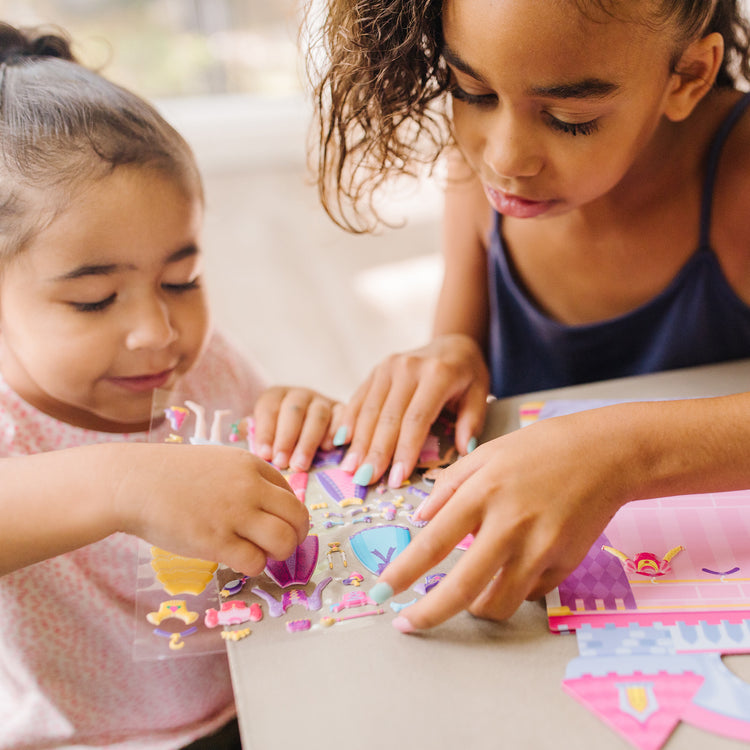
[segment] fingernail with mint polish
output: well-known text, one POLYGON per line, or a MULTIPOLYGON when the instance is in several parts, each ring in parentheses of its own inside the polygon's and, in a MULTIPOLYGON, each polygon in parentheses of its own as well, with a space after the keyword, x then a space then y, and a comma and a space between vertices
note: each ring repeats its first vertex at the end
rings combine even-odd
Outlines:
POLYGON ((393 489, 397 489, 401 487, 404 481, 405 469, 403 463, 398 462, 392 465, 388 480, 388 486, 393 489))
POLYGON ((333 438, 333 446, 338 447, 345 445, 347 441, 348 435, 348 429, 346 425, 342 425, 336 432, 333 438))
POLYGON ((377 582, 368 592, 368 596, 377 604, 382 604, 393 596, 394 592, 391 586, 384 582, 377 582))
POLYGON ((353 480, 354 484, 365 487, 369 485, 372 479, 374 472, 374 468, 372 464, 366 463, 368 464, 362 464, 353 476, 353 480))
POLYGON ((469 439, 469 440, 467 444, 467 454, 472 452, 477 448, 478 444, 477 438, 473 436, 469 439))
POLYGON ((415 628, 409 620, 403 615, 399 615, 392 620, 392 626, 404 634, 411 634, 417 632, 417 628, 415 628))

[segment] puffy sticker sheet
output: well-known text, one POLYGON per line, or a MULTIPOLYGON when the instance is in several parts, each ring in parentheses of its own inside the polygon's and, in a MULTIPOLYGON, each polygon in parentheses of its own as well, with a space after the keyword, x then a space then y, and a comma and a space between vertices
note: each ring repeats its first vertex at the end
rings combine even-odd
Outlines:
MULTIPOLYGON (((431 491, 433 475, 454 456, 452 422, 442 416, 421 452, 418 471, 397 490, 382 484, 366 488, 354 484, 351 474, 338 467, 345 451, 319 452, 309 472, 285 472, 285 478, 310 514, 310 532, 306 539, 286 561, 269 560, 263 574, 251 578, 216 563, 183 557, 142 542, 139 562, 134 653, 136 659, 171 658, 223 650, 226 640, 252 639, 258 643, 291 638, 329 637, 343 628, 387 627, 398 612, 440 583, 469 540, 408 591, 379 606, 366 595, 385 566, 405 549, 424 524, 411 518, 415 510, 431 491)), ((171 431, 167 440, 177 445, 181 443, 230 445, 253 450, 253 422, 244 418, 235 421, 224 411, 206 414, 196 402, 170 403, 168 394, 157 392, 154 403, 154 420, 169 420, 171 431)))

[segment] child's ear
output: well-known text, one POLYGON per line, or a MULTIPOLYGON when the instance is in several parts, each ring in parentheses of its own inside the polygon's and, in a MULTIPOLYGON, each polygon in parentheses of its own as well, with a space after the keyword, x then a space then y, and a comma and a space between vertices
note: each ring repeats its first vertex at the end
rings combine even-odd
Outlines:
POLYGON ((687 118, 701 99, 706 95, 713 85, 723 60, 724 42, 721 34, 714 32, 690 44, 677 62, 672 78, 671 89, 668 93, 665 111, 666 118, 676 122, 687 118))

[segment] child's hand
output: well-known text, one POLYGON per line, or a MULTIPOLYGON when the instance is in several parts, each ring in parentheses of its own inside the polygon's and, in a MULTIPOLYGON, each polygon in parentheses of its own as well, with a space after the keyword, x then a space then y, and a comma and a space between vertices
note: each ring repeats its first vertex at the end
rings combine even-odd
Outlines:
POLYGON ((285 560, 305 538, 309 529, 309 515, 280 474, 263 460, 240 448, 217 446, 196 446, 159 444, 141 445, 114 445, 114 460, 111 470, 116 486, 113 502, 119 528, 175 553, 223 563, 247 575, 257 575, 264 569, 267 558, 285 560))
POLYGON ((421 450, 432 426, 444 407, 448 406, 456 412, 455 440, 458 451, 463 454, 470 451, 483 426, 489 385, 489 374, 480 348, 473 338, 461 334, 449 334, 437 338, 425 347, 409 352, 393 355, 377 366, 355 394, 336 423, 337 443, 351 443, 341 467, 348 471, 358 470, 354 480, 363 486, 377 481, 393 461, 388 484, 397 488, 413 472, 421 450))
POLYGON ((280 469, 290 468, 300 471, 308 470, 318 447, 329 449, 333 447, 331 429, 334 412, 340 404, 309 389, 297 387, 276 386, 268 389, 257 400, 254 410, 255 434, 255 452, 262 458, 273 463, 280 469))
POLYGON ((423 599, 403 611, 403 617, 393 623, 405 632, 433 627, 465 608, 477 616, 500 620, 510 617, 524 599, 538 598, 562 581, 578 565, 628 494, 625 486, 618 486, 618 478, 629 468, 602 430, 586 430, 587 419, 583 414, 544 421, 487 443, 441 472, 433 491, 419 511, 419 517, 431 522, 381 575, 378 593, 389 588, 399 594, 447 556, 467 533, 476 534, 473 543, 443 581, 423 599))

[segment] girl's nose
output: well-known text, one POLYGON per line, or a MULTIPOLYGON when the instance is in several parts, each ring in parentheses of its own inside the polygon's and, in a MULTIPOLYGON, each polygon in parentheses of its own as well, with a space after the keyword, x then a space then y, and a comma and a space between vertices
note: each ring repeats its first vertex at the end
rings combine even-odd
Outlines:
POLYGON ((162 349, 176 340, 178 334, 172 323, 168 306, 163 300, 155 298, 151 300, 140 302, 136 310, 132 311, 129 317, 129 327, 126 339, 126 347, 131 350, 142 349, 162 349))
POLYGON ((500 109, 489 125, 484 148, 484 160, 496 176, 503 178, 514 179, 534 177, 540 172, 543 164, 543 157, 531 133, 509 109, 500 109))

